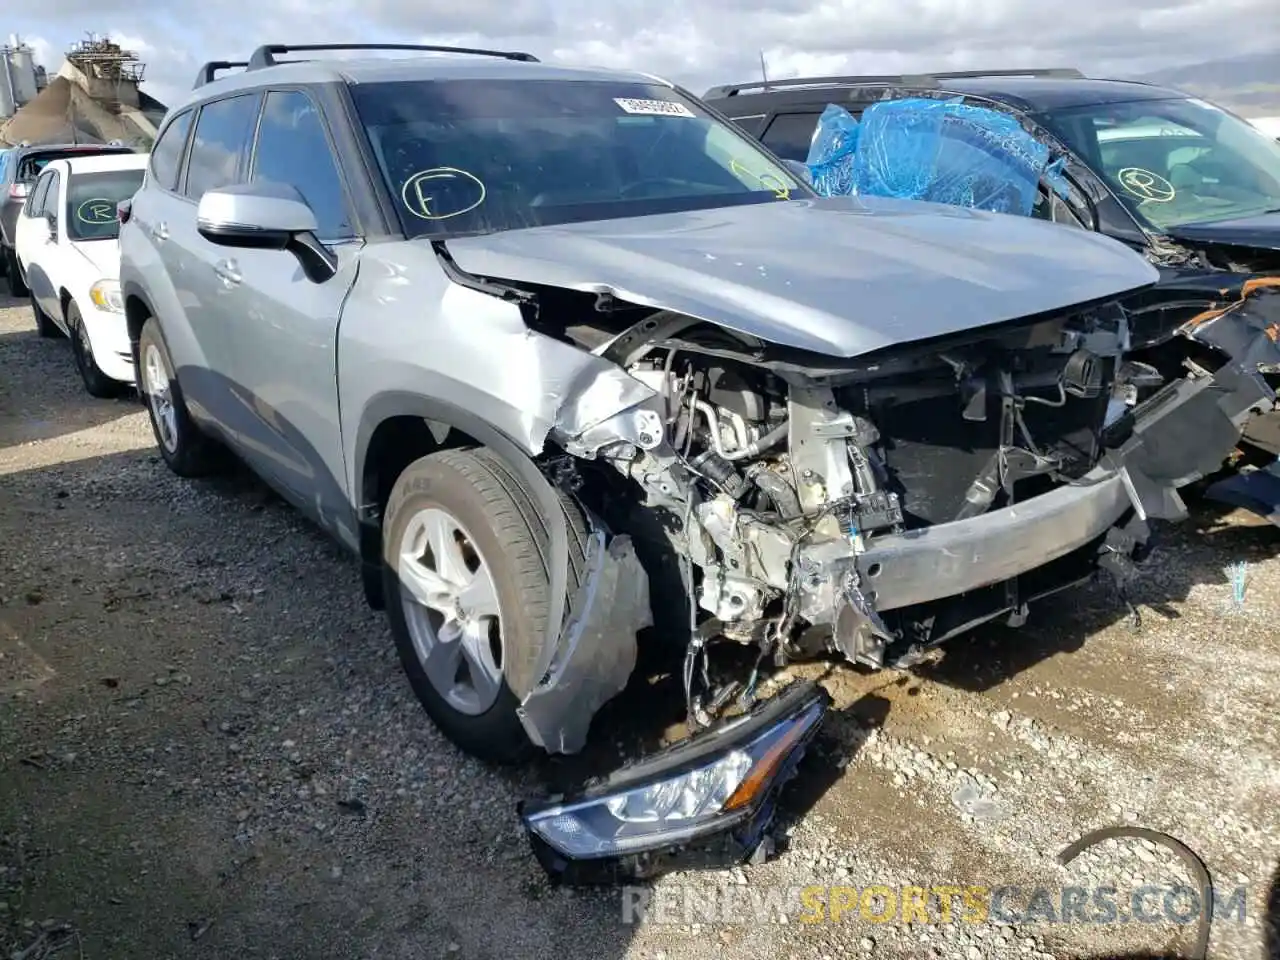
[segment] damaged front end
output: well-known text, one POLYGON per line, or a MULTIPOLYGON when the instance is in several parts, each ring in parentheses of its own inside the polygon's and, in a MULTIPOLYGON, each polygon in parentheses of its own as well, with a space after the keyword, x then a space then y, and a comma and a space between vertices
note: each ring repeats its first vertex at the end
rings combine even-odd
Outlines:
MULTIPOLYGON (((1100 565, 1124 580, 1146 537, 1145 521, 1185 516, 1177 488, 1212 472, 1235 446, 1243 423, 1270 400, 1265 382, 1231 367, 1166 379, 1153 366, 1130 361, 1128 320, 1118 305, 1107 305, 902 347, 816 369, 761 344, 676 314, 660 314, 611 341, 601 352, 654 390, 654 399, 563 443, 569 453, 620 472, 640 495, 635 511, 662 518, 646 527, 659 530, 697 609, 689 625, 691 658, 702 659, 709 644, 726 640, 755 646, 774 662, 832 652, 873 667, 909 662, 921 649, 997 616, 1023 619, 1028 603, 1092 575, 1100 565)), ((696 719, 722 692, 690 693, 690 716, 696 719)))
MULTIPOLYGON (((738 709, 762 717, 754 696, 761 666, 833 653, 872 668, 910 665, 925 649, 991 619, 1022 625, 1031 603, 1103 572, 1123 591, 1148 545, 1148 521, 1186 516, 1177 489, 1214 471, 1237 444, 1243 424, 1275 398, 1261 376, 1231 364, 1212 372, 1194 366, 1173 379, 1130 357, 1131 333, 1126 312, 1112 302, 907 345, 852 359, 806 357, 680 314, 657 311, 613 336, 594 335, 594 352, 648 387, 647 399, 579 431, 560 423, 550 434, 564 452, 559 480, 585 492, 605 490, 600 512, 620 535, 593 548, 609 563, 573 605, 578 648, 521 707, 532 737, 550 750, 577 748, 596 707, 625 684, 632 653, 618 659, 617 617, 634 620, 649 591, 661 636, 685 636, 684 680, 689 742, 573 800, 526 808, 525 819, 542 862, 557 876, 653 870, 686 844, 650 809, 633 824, 618 814, 631 794, 685 796, 680 776, 728 777, 719 715, 738 709), (713 683, 708 651, 726 642, 756 649, 756 670, 725 682, 713 683), (581 718, 577 734, 561 737, 566 717, 581 718)), ((749 847, 734 831, 751 817, 711 803, 696 830, 741 853, 749 847)))
MULTIPOLYGON (((1221 411, 1242 427, 1240 441, 1225 463, 1233 473, 1209 486, 1205 492, 1210 498, 1250 510, 1280 526, 1280 404, 1275 391, 1280 385, 1280 277, 1166 268, 1164 281, 1131 306, 1130 315, 1138 332, 1135 355, 1147 359, 1168 375, 1187 369, 1201 376, 1211 376, 1223 394, 1221 411), (1166 318, 1182 316, 1198 305, 1195 315, 1171 325, 1166 318)), ((1206 470, 1200 475, 1216 473, 1223 463, 1206 470)))

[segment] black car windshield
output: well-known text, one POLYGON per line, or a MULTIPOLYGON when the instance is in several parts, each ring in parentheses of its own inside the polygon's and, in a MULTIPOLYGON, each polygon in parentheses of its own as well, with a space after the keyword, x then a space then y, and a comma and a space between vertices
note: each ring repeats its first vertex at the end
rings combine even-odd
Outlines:
POLYGON ((352 97, 408 236, 484 233, 538 226, 764 202, 810 195, 809 190, 746 137, 667 86, 645 83, 524 79, 378 82, 352 85, 352 97))
POLYGON ((72 174, 68 184, 65 222, 68 236, 73 241, 112 239, 118 237, 119 227, 116 204, 133 196, 141 186, 143 175, 142 168, 77 174, 72 174))
POLYGON ((1245 121, 1213 105, 1197 99, 1181 98, 1092 105, 1047 113, 1037 118, 1104 178, 1120 201, 1141 221, 1159 231, 1193 223, 1240 218, 1280 210, 1280 145, 1245 121))

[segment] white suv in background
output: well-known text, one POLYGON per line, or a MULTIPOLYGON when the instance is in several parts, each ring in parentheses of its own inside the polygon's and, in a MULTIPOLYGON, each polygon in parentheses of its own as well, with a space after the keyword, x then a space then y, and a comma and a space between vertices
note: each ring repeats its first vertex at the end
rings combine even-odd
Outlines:
POLYGON ((54 160, 47 165, 32 188, 15 227, 15 252, 28 288, 39 334, 49 338, 64 333, 70 338, 75 362, 89 394, 99 397, 113 396, 134 380, 131 347, 120 294, 117 202, 130 198, 141 185, 149 154, 120 154, 54 160))

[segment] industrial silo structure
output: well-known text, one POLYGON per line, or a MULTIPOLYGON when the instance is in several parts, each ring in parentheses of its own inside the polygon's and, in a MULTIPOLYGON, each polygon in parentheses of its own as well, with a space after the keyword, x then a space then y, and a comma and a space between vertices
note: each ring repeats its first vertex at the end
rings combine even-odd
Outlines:
POLYGON ((18 107, 34 99, 38 92, 34 52, 31 47, 22 42, 17 35, 13 35, 5 52, 12 72, 15 100, 18 107))
POLYGON ((0 46, 0 117, 10 117, 21 107, 35 98, 39 92, 38 71, 32 48, 22 42, 18 36, 12 35, 8 44, 0 46))

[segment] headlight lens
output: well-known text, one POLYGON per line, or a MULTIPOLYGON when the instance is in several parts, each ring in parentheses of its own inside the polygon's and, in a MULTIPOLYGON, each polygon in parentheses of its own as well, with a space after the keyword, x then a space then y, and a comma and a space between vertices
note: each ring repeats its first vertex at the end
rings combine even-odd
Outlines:
POLYGON ((566 857, 581 859, 608 857, 679 842, 725 828, 739 817, 750 816, 772 787, 791 756, 813 732, 825 711, 826 701, 815 701, 741 742, 733 733, 734 723, 716 735, 726 742, 726 749, 705 751, 702 757, 678 764, 678 771, 665 776, 655 770, 654 779, 609 790, 607 784, 593 791, 596 795, 564 804, 552 805, 524 816, 529 829, 566 857))
POLYGON ((105 311, 123 313, 123 302, 119 283, 115 280, 103 279, 94 283, 90 289, 90 298, 94 305, 100 309, 105 311))

